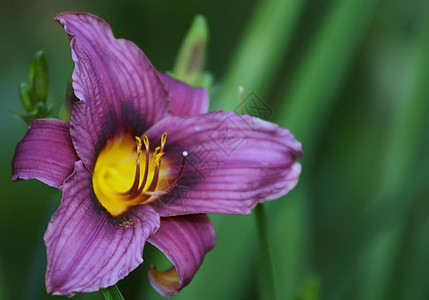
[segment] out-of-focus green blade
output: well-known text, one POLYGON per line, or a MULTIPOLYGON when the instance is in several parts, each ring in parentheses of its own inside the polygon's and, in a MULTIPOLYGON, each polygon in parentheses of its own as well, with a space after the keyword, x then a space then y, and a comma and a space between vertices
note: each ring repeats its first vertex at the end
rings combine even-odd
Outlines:
POLYGON ((124 300, 124 299, 119 289, 116 285, 115 285, 102 290, 103 295, 105 299, 106 300, 124 300))
POLYGON ((353 0, 341 0, 332 4, 332 8, 327 14, 314 40, 309 46, 300 66, 290 85, 285 90, 278 121, 281 125, 291 129, 298 138, 304 142, 304 149, 310 149, 312 141, 317 134, 317 129, 328 116, 335 100, 335 96, 347 74, 347 70, 359 43, 371 20, 378 1, 370 0, 357 1, 353 0))
POLYGON ((270 233, 273 258, 274 274, 277 300, 294 299, 300 294, 300 289, 307 275, 307 266, 309 250, 309 228, 308 209, 306 200, 306 191, 301 188, 293 191, 287 195, 266 206, 271 212, 271 229, 270 233))
MULTIPOLYGON (((389 208, 387 211, 385 207, 380 207, 379 211, 373 212, 367 217, 363 223, 363 227, 359 234, 353 237, 354 242, 350 244, 348 250, 342 252, 338 265, 335 271, 336 274, 326 282, 326 299, 344 299, 346 291, 350 291, 352 284, 358 282, 358 275, 362 275, 363 278, 370 277, 374 280, 370 273, 377 267, 377 264, 372 265, 366 260, 373 258, 372 263, 376 262, 377 248, 383 250, 388 249, 395 244, 395 230, 401 230, 402 223, 407 215, 412 203, 408 201, 398 201, 398 199, 415 199, 429 180, 429 160, 426 160, 421 171, 415 173, 417 179, 413 184, 408 186, 396 196, 396 205, 389 208)), ((364 288, 365 284, 360 282, 359 289, 364 288)), ((414 279, 417 274, 408 274, 414 279)), ((375 280, 381 283, 382 278, 375 280)), ((410 259, 406 256, 405 260, 406 262, 410 259)), ((428 270, 421 270, 422 274, 428 270)), ((362 290, 359 296, 363 296, 362 290)), ((383 274, 378 270, 379 275, 383 274)), ((389 256, 386 260, 390 260, 389 256)), ((408 299, 407 297, 402 299, 408 299)))
MULTIPOLYGON (((362 267, 361 272, 362 278, 359 283, 359 287, 357 292, 356 299, 368 300, 385 299, 384 295, 387 291, 388 282, 394 271, 394 267, 400 248, 400 244, 403 228, 402 224, 396 224, 396 226, 390 226, 381 231, 377 232, 376 238, 371 239, 369 251, 362 251, 362 254, 365 254, 362 261, 362 267)), ((362 250, 366 249, 363 246, 362 250)))
POLYGON ((8 296, 6 288, 7 284, 6 283, 3 268, 3 266, 0 260, 0 299, 10 299, 6 296, 8 296))
MULTIPOLYGON (((380 182, 382 195, 386 194, 396 195, 398 191, 402 190, 407 183, 414 168, 422 166, 416 158, 418 154, 417 150, 422 143, 421 137, 426 137, 427 142, 429 139, 424 127, 428 119, 429 101, 428 102, 429 89, 429 19, 425 18, 426 22, 422 23, 419 36, 414 41, 414 49, 410 54, 410 59, 411 67, 404 80, 408 80, 408 86, 405 92, 399 95, 395 102, 392 126, 386 148, 386 153, 382 168, 383 172, 380 182)), ((429 12, 429 5, 426 5, 426 16, 429 12)))
POLYGON ((286 255, 274 257, 275 263, 279 264, 276 274, 276 285, 279 289, 278 294, 286 295, 285 299, 292 299, 298 292, 299 284, 304 280, 309 248, 308 231, 309 222, 307 192, 309 188, 305 173, 306 166, 310 166, 314 149, 315 141, 318 131, 329 116, 338 92, 358 46, 372 19, 378 1, 368 0, 358 1, 346 0, 344 1, 335 1, 321 23, 320 27, 303 58, 294 78, 285 91, 276 121, 282 126, 289 128, 303 144, 304 152, 303 164, 304 172, 294 198, 289 200, 287 211, 277 210, 276 218, 277 222, 276 228, 282 228, 284 237, 278 240, 275 248, 278 253, 290 253, 286 255), (292 228, 297 234, 283 232, 286 228, 292 228), (285 217, 286 212, 290 217, 285 217))
POLYGON ((407 245, 410 251, 404 253, 405 267, 401 275, 399 280, 401 287, 399 294, 401 299, 427 299, 429 295, 429 287, 427 283, 427 278, 429 278, 429 268, 422 267, 428 264, 429 242, 429 215, 425 212, 426 216, 416 224, 418 227, 415 231, 411 239, 407 245))
POLYGON ((294 29, 303 7, 306 1, 300 0, 266 0, 260 2, 243 37, 224 78, 221 83, 220 90, 213 95, 212 109, 232 110, 238 105, 237 100, 237 91, 239 86, 243 86, 247 91, 252 91, 262 95, 268 87, 280 65, 279 61, 285 53, 294 29))
MULTIPOLYGON (((412 41, 410 47, 415 49, 410 54, 411 68, 407 75, 408 86, 403 93, 398 93, 398 98, 394 101, 392 125, 381 170, 382 170, 379 182, 379 190, 373 199, 371 209, 381 211, 383 207, 409 207, 409 203, 417 200, 408 197, 400 198, 394 197, 412 183, 417 168, 421 167, 421 162, 418 158, 418 150, 422 144, 421 138, 424 134, 423 129, 427 121, 427 115, 429 111, 428 99, 429 91, 429 42, 428 38, 429 30, 429 22, 426 18, 426 22, 421 24, 420 35, 412 41)), ((369 300, 374 299, 384 299, 389 291, 389 284, 393 281, 394 267, 399 260, 399 251, 403 237, 399 234, 404 230, 405 219, 398 219, 398 223, 402 225, 389 229, 396 236, 391 242, 390 247, 379 249, 377 245, 386 237, 384 231, 376 236, 368 248, 369 255, 362 264, 370 268, 374 271, 362 277, 359 299, 369 300)), ((418 278, 418 272, 424 276, 426 272, 416 271, 404 275, 409 277, 418 278)), ((408 290, 409 296, 414 299, 412 290, 408 290)), ((404 214, 405 218, 411 215, 404 214)), ((428 5, 425 11, 429 10, 428 5)))

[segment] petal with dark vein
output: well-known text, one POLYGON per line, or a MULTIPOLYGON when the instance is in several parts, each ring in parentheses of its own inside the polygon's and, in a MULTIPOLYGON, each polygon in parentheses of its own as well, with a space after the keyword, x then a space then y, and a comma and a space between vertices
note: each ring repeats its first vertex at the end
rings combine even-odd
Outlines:
POLYGON ((146 133, 149 139, 155 138, 164 132, 168 133, 168 143, 166 144, 164 157, 168 158, 179 169, 183 151, 188 153, 182 175, 175 190, 151 203, 155 210, 162 217, 195 213, 241 213, 248 214, 256 204, 264 201, 276 199, 290 191, 297 183, 301 170, 301 166, 296 160, 302 156, 301 145, 288 130, 282 128, 275 124, 245 115, 241 116, 231 112, 216 112, 190 118, 169 117, 159 122, 146 133))
POLYGON ((29 179, 35 178, 53 187, 59 188, 65 180, 73 171, 74 164, 78 159, 72 144, 71 138, 69 132, 70 126, 69 122, 52 119, 38 119, 33 121, 25 135, 17 145, 12 163, 12 180, 29 179))
POLYGON ((115 284, 142 263, 142 257, 144 245, 149 236, 153 235, 159 229, 159 216, 148 206, 137 207, 132 212, 120 219, 112 218, 96 201, 93 194, 91 184, 91 174, 86 170, 81 161, 75 163, 75 170, 62 187, 63 198, 59 208, 52 217, 44 237, 47 250, 47 261, 46 284, 48 292, 57 295, 69 295, 92 292, 115 284))
POLYGON ((76 96, 83 102, 76 104, 71 117, 71 135, 76 150, 80 158, 88 169, 92 171, 97 153, 109 137, 113 136, 116 131, 129 130, 133 134, 139 134, 169 114, 169 105, 167 93, 153 66, 138 47, 131 42, 123 39, 115 39, 108 23, 101 19, 88 13, 65 13, 57 15, 56 20, 62 25, 69 36, 72 53, 72 58, 75 63, 73 75, 73 88, 76 96))

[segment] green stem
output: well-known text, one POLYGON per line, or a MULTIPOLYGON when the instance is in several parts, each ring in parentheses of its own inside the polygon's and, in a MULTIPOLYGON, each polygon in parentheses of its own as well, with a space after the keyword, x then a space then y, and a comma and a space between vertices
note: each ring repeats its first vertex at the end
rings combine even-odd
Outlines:
POLYGON ((266 215, 265 210, 263 204, 258 204, 255 209, 255 213, 258 233, 259 241, 259 254, 260 270, 259 274, 260 284, 260 299, 275 299, 274 281, 272 260, 270 252, 267 234, 267 228, 266 215))
POLYGON ((119 289, 116 285, 103 289, 101 289, 105 300, 124 300, 124 298, 121 293, 119 289))

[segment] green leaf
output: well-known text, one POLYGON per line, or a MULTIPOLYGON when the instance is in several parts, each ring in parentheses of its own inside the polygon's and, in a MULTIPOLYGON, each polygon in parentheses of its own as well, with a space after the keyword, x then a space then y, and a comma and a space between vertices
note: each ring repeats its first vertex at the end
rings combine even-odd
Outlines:
POLYGON ((124 298, 116 285, 115 285, 102 290, 103 295, 105 299, 106 300, 124 300, 124 298))
POLYGON ((9 108, 9 110, 11 113, 25 121, 27 125, 30 125, 33 119, 29 116, 24 115, 11 108, 9 108))

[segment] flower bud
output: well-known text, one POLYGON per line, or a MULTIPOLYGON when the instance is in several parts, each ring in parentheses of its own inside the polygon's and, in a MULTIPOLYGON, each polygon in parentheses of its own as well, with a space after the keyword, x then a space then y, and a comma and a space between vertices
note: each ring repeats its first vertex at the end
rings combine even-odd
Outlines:
POLYGON ((31 61, 29 69, 29 83, 33 90, 34 99, 31 100, 46 102, 49 90, 48 77, 48 69, 46 59, 43 51, 39 50, 34 55, 31 61))
POLYGON ((201 15, 196 15, 192 24, 186 36, 183 41, 178 54, 173 71, 173 76, 177 79, 194 86, 202 86, 208 88, 212 82, 212 76, 208 73, 204 72, 206 55, 206 48, 208 40, 208 28, 206 19, 201 15))
POLYGON ((30 63, 29 70, 29 83, 22 82, 19 87, 19 93, 22 105, 23 105, 27 113, 27 115, 22 114, 12 109, 9 109, 12 113, 24 120, 29 126, 34 119, 49 117, 53 107, 52 103, 48 103, 47 100, 49 90, 48 79, 48 72, 47 63, 43 51, 37 51, 34 55, 30 63))

